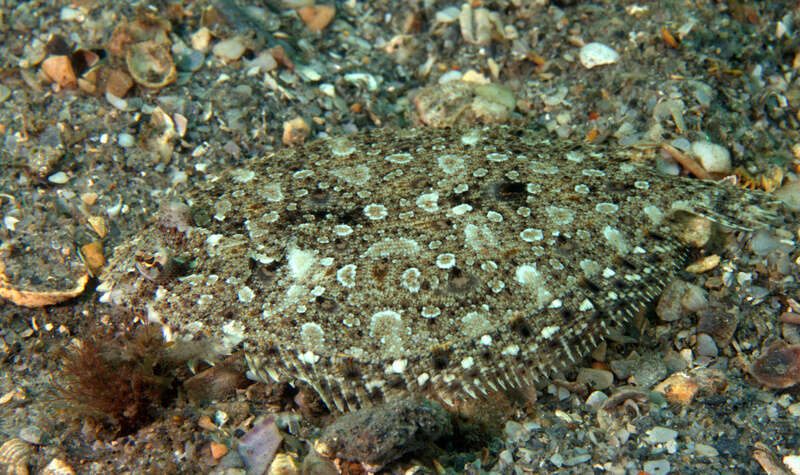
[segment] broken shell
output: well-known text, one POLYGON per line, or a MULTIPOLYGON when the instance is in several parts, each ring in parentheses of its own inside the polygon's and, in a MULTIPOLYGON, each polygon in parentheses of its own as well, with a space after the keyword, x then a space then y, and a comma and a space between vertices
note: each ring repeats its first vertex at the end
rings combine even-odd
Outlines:
POLYGON ((77 87, 77 78, 69 57, 65 55, 51 56, 42 62, 42 70, 49 79, 56 83, 62 88, 69 89, 73 89, 77 87))
POLYGON ((40 472, 40 475, 75 475, 75 471, 64 461, 58 458, 53 458, 49 464, 40 472))
POLYGON ((768 348, 761 357, 754 361, 748 369, 749 373, 761 384, 770 388, 779 389, 791 387, 800 382, 800 345, 787 345, 782 343, 778 343, 768 348))
POLYGON ((300 473, 296 460, 292 455, 282 453, 276 455, 269 469, 268 475, 292 475, 300 473))
POLYGON ((177 71, 171 55, 167 46, 155 41, 147 41, 133 44, 126 54, 126 63, 129 71, 135 81, 143 86, 156 89, 161 88, 175 81, 177 77, 177 71))
POLYGON ((157 284, 166 282, 179 275, 185 267, 183 263, 171 257, 169 251, 163 248, 150 255, 137 255, 135 258, 135 266, 138 272, 146 279, 157 284))
POLYGON ((459 17, 459 22, 461 34, 465 41, 474 44, 483 45, 487 44, 491 41, 493 31, 498 25, 502 31, 502 25, 497 14, 485 8, 478 8, 473 10, 469 3, 465 3, 462 7, 459 17))
POLYGON ((29 475, 28 464, 31 454, 31 446, 22 440, 17 438, 12 438, 5 442, 0 448, 0 465, 4 465, 6 469, 5 473, 11 475, 29 475))

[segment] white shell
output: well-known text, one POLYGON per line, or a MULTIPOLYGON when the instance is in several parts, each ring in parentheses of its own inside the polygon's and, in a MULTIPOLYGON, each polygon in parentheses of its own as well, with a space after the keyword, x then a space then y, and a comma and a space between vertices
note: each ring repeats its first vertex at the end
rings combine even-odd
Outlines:
POLYGON ((11 438, 0 446, 0 465, 5 466, 6 469, 5 473, 9 475, 29 475, 28 463, 31 453, 31 446, 22 440, 17 438, 11 438))

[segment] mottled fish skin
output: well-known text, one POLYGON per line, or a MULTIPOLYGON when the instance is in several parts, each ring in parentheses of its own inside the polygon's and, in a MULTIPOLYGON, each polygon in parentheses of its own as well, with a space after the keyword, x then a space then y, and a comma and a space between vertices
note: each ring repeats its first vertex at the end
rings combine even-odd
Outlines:
POLYGON ((497 126, 478 129, 375 130, 348 137, 324 139, 255 159, 243 167, 213 175, 185 195, 189 225, 179 231, 158 221, 118 248, 103 283, 104 299, 144 311, 173 330, 175 338, 211 336, 228 348, 242 342, 252 375, 263 380, 304 381, 316 389, 331 408, 347 410, 408 392, 436 394, 442 397, 472 397, 528 385, 580 363, 615 327, 623 327, 660 292, 688 257, 689 247, 680 241, 669 217, 679 211, 701 215, 735 229, 754 229, 773 217, 773 202, 768 195, 703 181, 666 176, 630 161, 631 152, 556 139, 522 128, 497 126))

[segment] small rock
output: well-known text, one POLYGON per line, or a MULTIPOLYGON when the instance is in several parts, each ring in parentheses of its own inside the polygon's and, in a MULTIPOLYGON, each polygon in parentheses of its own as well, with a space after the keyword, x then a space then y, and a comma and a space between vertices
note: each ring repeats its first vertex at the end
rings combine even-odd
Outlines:
POLYGON ((116 69, 111 69, 106 74, 105 83, 106 91, 119 98, 123 98, 130 90, 133 86, 134 82, 130 75, 129 75, 123 71, 116 69))
POLYGON ((676 439, 678 435, 677 431, 664 427, 660 426, 656 426, 646 431, 646 436, 644 441, 652 445, 662 444, 672 440, 676 439))
POLYGON ((246 64, 248 71, 256 70, 259 72, 265 72, 270 71, 276 69, 278 65, 276 61, 271 53, 267 51, 263 51, 258 55, 251 61, 246 61, 246 64))
POLYGON ((299 117, 294 119, 284 122, 283 127, 283 143, 288 146, 295 146, 304 143, 310 132, 310 127, 306 121, 303 118, 299 117))
POLYGON ((782 343, 778 343, 768 348, 757 360, 756 359, 748 369, 750 373, 759 383, 771 388, 780 389, 791 387, 800 382, 800 345, 794 345, 790 346, 782 343))
POLYGON ((214 400, 222 399, 247 383, 244 374, 232 368, 225 365, 216 365, 193 376, 184 382, 184 386, 190 399, 195 401, 214 400))
POLYGON ((642 358, 637 366, 633 370, 632 377, 637 386, 644 388, 649 388, 653 386, 659 381, 666 377, 667 371, 666 365, 661 360, 642 358))
POLYGON ((697 443, 694 448, 695 454, 699 456, 708 457, 716 457, 720 454, 715 448, 707 444, 697 443))
POLYGON ((240 37, 235 37, 223 40, 214 45, 212 51, 215 57, 220 59, 224 62, 230 62, 238 60, 245 52, 246 48, 244 43, 240 37))
POLYGON ((712 255, 704 256, 688 266, 687 266, 686 270, 691 273, 698 274, 711 270, 717 267, 721 259, 719 255, 713 254, 712 255))
POLYGON ((132 147, 135 143, 135 139, 133 135, 126 133, 120 133, 118 137, 118 143, 121 147, 126 148, 132 147))
POLYGON ((507 87, 496 84, 482 84, 478 85, 459 80, 446 82, 427 87, 419 91, 413 98, 416 116, 420 122, 433 127, 449 127, 459 124, 472 125, 476 123, 502 123, 508 120, 516 104, 513 94, 507 87))
POLYGON ((119 110, 124 111, 128 110, 128 102, 124 99, 120 98, 109 92, 106 92, 105 96, 107 101, 114 107, 119 110))
POLYGON ((291 455, 285 454, 277 454, 269 469, 268 475, 299 475, 300 473, 296 460, 291 455))
POLYGON ((126 62, 128 70, 135 82, 149 88, 158 89, 166 86, 177 80, 177 71, 168 47, 156 41, 144 41, 130 46, 126 54, 126 62))
POLYGON ((697 141, 692 144, 692 152, 697 158, 705 170, 711 173, 729 174, 731 170, 731 163, 730 152, 723 146, 706 141, 697 141))
POLYGON ((186 49, 176 56, 176 68, 182 72, 194 72, 199 70, 204 64, 205 60, 205 56, 202 52, 192 49, 186 49))
POLYGON ((197 51, 203 52, 207 51, 211 38, 211 34, 210 30, 206 27, 202 27, 190 36, 191 48, 197 51))
POLYGON ((331 21, 335 15, 335 8, 330 5, 314 5, 312 6, 305 6, 298 9, 297 12, 309 31, 316 33, 322 31, 331 21))
POLYGON ((65 55, 60 55, 47 57, 42 63, 42 70, 49 79, 56 83, 62 88, 69 89, 73 89, 77 87, 77 78, 69 57, 65 55))
POLYGON ((388 463, 406 454, 428 446, 442 437, 452 432, 452 424, 449 415, 439 403, 427 400, 409 399, 400 399, 374 407, 370 407, 346 414, 325 429, 322 435, 314 444, 315 450, 325 456, 358 461, 369 471, 375 472, 388 463))
POLYGON ((210 444, 210 449, 212 457, 216 460, 219 460, 228 453, 228 447, 223 444, 218 442, 212 441, 210 444))
POLYGON ((65 172, 59 171, 48 177, 48 181, 55 184, 64 184, 68 182, 70 178, 65 172))
POLYGON ((601 43, 594 42, 584 45, 579 52, 579 59, 584 68, 591 69, 598 66, 615 63, 619 60, 620 56, 613 48, 601 43))
POLYGON ((607 399, 608 401, 608 396, 601 391, 593 391, 589 396, 585 402, 586 408, 595 413, 607 399))
POLYGON ((703 334, 709 334, 715 341, 722 345, 727 345, 731 339, 740 319, 736 314, 725 312, 715 308, 708 308, 698 312, 697 332, 703 334))
POLYGON ((563 465, 569 467, 573 467, 587 462, 591 460, 591 454, 581 454, 579 455, 572 456, 563 460, 563 465))
POLYGON ((762 229, 757 231, 753 236, 749 244, 750 249, 759 256, 765 256, 779 248, 780 243, 774 233, 766 229, 762 229))
POLYGON ((53 458, 44 468, 39 474, 46 475, 76 475, 74 469, 64 461, 58 458, 53 458))

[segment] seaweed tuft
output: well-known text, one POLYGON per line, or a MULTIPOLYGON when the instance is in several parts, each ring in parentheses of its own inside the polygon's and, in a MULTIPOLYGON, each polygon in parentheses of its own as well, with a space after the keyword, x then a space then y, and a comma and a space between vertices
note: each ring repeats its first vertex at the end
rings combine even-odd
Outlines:
POLYGON ((64 350, 59 371, 52 378, 57 398, 66 404, 68 410, 79 415, 95 417, 110 425, 110 429, 119 437, 133 433, 156 419, 175 398, 177 394, 179 368, 185 367, 185 362, 180 362, 170 357, 167 351, 168 345, 159 332, 146 325, 118 334, 107 332, 95 332, 93 337, 80 341, 70 349, 64 350))

